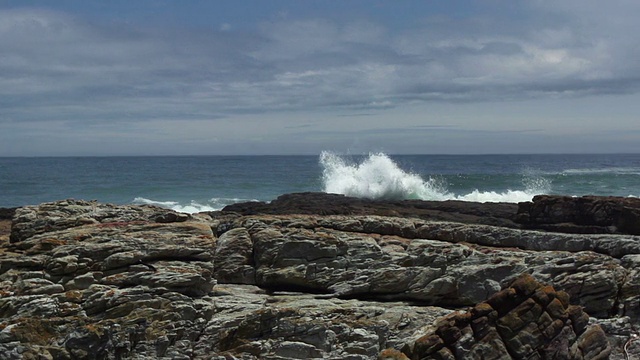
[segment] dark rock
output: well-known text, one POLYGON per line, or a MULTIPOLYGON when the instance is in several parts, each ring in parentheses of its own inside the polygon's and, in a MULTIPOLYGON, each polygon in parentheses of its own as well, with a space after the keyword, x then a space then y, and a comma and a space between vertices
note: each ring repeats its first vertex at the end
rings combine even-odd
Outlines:
POLYGON ((424 219, 493 225, 514 228, 519 226, 512 220, 517 210, 517 204, 507 203, 479 203, 459 201, 385 200, 373 200, 349 197, 338 194, 316 193, 296 193, 282 195, 270 203, 258 202, 248 202, 229 205, 222 210, 223 213, 234 212, 243 215, 270 214, 275 215, 300 214, 329 215, 373 215, 403 217, 411 217, 424 219))
POLYGON ((515 220, 526 228, 575 233, 618 233, 636 235, 640 235, 640 199, 634 198, 585 196, 579 197, 540 195, 534 197, 532 202, 520 203, 515 220))
POLYGON ((0 220, 11 220, 14 215, 17 208, 0 208, 0 220))
POLYGON ((13 218, 16 208, 0 208, 0 243, 4 242, 9 240, 10 236, 12 222, 11 219, 13 218))
POLYGON ((633 198, 588 196, 582 197, 574 197, 551 195, 543 195, 535 196, 532 202, 525 202, 517 204, 507 203, 482 203, 458 201, 388 200, 377 200, 354 198, 338 194, 314 193, 297 193, 283 195, 269 203, 261 202, 248 202, 228 205, 220 212, 244 215, 271 214, 276 215, 303 214, 324 215, 375 215, 395 217, 409 217, 430 220, 499 226, 509 228, 524 228, 576 234, 623 234, 640 235, 640 199, 633 198))

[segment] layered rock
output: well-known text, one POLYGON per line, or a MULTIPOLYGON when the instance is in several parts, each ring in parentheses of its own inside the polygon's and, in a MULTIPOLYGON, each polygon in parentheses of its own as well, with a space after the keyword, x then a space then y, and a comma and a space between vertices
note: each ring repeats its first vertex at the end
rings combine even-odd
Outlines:
MULTIPOLYGON (((527 249, 526 243, 511 244, 507 241, 514 238, 513 234, 506 236, 503 229, 484 226, 480 228, 451 223, 434 223, 421 220, 372 216, 292 216, 258 216, 240 217, 224 228, 233 228, 221 236, 216 251, 216 262, 225 266, 216 267, 216 278, 221 282, 242 282, 268 288, 301 290, 331 294, 342 297, 374 297, 385 299, 420 301, 428 304, 444 306, 470 306, 485 299, 502 288, 513 276, 527 272, 568 292, 577 304, 584 306, 591 315, 602 316, 623 313, 637 318, 640 314, 633 304, 638 298, 630 292, 629 297, 619 298, 623 287, 630 289, 629 282, 636 278, 627 276, 631 270, 624 267, 620 261, 610 256, 588 251, 590 239, 584 245, 576 237, 569 245, 575 252, 557 249, 566 246, 566 234, 559 234, 561 240, 537 243, 531 249, 527 249)), ((609 243, 620 242, 625 245, 627 238, 619 239, 610 235, 609 243)), ((540 234, 531 231, 532 238, 540 234)))
POLYGON ((224 212, 234 212, 244 215, 267 214, 279 215, 294 214, 341 215, 376 215, 398 217, 405 217, 473 224, 491 225, 511 228, 534 229, 565 233, 604 234, 619 234, 640 235, 640 199, 634 198, 588 196, 578 197, 551 195, 543 195, 535 196, 532 201, 517 204, 509 203, 477 203, 460 201, 382 200, 360 199, 336 194, 314 193, 284 194, 270 203, 258 202, 248 202, 235 204, 225 207, 224 212))
POLYGON ((607 359, 611 353, 611 348, 604 332, 600 326, 588 324, 589 316, 578 306, 568 304, 569 297, 567 293, 555 291, 553 287, 540 284, 530 276, 524 275, 515 280, 509 287, 493 295, 485 302, 479 303, 468 311, 454 313, 438 320, 433 330, 416 341, 408 351, 414 359, 454 359, 465 358, 480 359, 509 357, 519 359, 531 358, 552 359, 607 359))
MULTIPOLYGON (((577 235, 521 230, 506 217, 506 207, 474 204, 438 218, 457 217, 462 221, 435 221, 434 203, 405 210, 383 211, 383 202, 371 206, 339 196, 344 213, 312 214, 322 202, 319 194, 301 194, 288 197, 298 204, 307 196, 306 214, 287 214, 293 209, 262 212, 243 204, 219 213, 188 215, 150 206, 119 206, 72 200, 21 208, 15 212, 11 242, 3 241, 0 251, 0 353, 6 358, 208 358, 279 359, 302 358, 396 359, 409 358, 483 358, 463 351, 472 350, 498 358, 600 358, 610 352, 610 359, 624 358, 624 348, 632 356, 640 355, 640 342, 633 341, 640 315, 639 239, 633 235, 577 235), (487 214, 486 221, 464 222, 483 213, 487 214), (443 345, 431 354, 431 343, 443 345), (554 343, 559 352, 551 352, 554 343)), ((253 204, 267 210, 269 204, 253 204)))
POLYGON ((214 285, 212 260, 216 239, 207 223, 162 209, 146 207, 120 207, 77 201, 66 201, 19 209, 16 213, 12 235, 12 242, 0 256, 0 315, 3 319, 0 334, 0 352, 8 358, 21 358, 40 353, 57 358, 92 358, 96 355, 117 357, 135 354, 136 344, 142 339, 153 339, 160 352, 176 337, 196 337, 201 324, 196 321, 211 312, 211 304, 199 298, 211 292, 214 285), (180 222, 165 222, 169 218, 180 222))

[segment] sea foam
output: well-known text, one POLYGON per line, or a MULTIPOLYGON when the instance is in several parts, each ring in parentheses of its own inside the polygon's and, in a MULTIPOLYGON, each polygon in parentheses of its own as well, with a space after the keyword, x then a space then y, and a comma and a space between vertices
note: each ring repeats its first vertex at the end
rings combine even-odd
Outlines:
POLYGON ((520 190, 486 191, 475 190, 465 194, 454 194, 449 191, 443 181, 431 177, 425 180, 420 175, 404 170, 385 153, 372 153, 359 162, 350 162, 346 158, 330 152, 322 152, 320 156, 320 163, 323 169, 324 192, 342 194, 355 197, 374 199, 403 199, 440 200, 458 200, 480 202, 516 202, 529 201, 536 195, 550 192, 550 183, 546 179, 525 175, 523 181, 525 189, 520 190))
POLYGON ((240 202, 251 201, 259 201, 254 199, 224 198, 213 198, 208 200, 206 204, 203 204, 193 200, 187 203, 182 203, 175 201, 160 201, 149 199, 142 197, 137 197, 133 200, 133 204, 146 205, 153 205, 170 209, 178 212, 191 213, 191 214, 195 213, 220 210, 227 205, 240 202))

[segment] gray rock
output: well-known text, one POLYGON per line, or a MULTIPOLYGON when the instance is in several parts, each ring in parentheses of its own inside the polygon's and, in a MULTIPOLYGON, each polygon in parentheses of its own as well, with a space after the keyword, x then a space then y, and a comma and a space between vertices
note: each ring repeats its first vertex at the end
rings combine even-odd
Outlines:
MULTIPOLYGON (((409 299, 442 306, 471 306, 489 297, 515 276, 525 272, 570 294, 575 303, 584 306, 590 315, 604 317, 622 312, 635 313, 633 290, 635 275, 630 273, 632 256, 623 262, 611 256, 574 247, 577 251, 557 250, 557 245, 541 244, 523 249, 489 246, 505 237, 504 231, 514 231, 494 227, 445 223, 425 223, 421 220, 373 217, 315 216, 253 216, 236 220, 237 228, 224 234, 225 242, 236 244, 237 253, 253 254, 256 284, 265 288, 330 293, 336 296, 390 299, 409 299), (408 238, 395 235, 384 235, 366 230, 377 229, 386 234, 405 234, 408 238), (237 249, 240 244, 252 248, 237 249), (626 283, 629 291, 621 292, 626 283), (429 238, 412 237, 421 234, 429 238), (383 225, 374 228, 376 221, 383 225), (478 240, 492 238, 491 242, 478 240), (436 231, 437 226, 441 226, 441 232, 436 231)), ((245 268, 252 262, 243 255, 234 266, 229 256, 224 266, 236 270, 245 268)), ((620 235, 609 235, 609 241, 617 241, 620 235)), ((517 230, 526 234, 537 232, 517 230)))
MULTIPOLYGON (((625 344, 632 357, 639 353, 633 337, 639 317, 638 238, 628 235, 573 235, 391 216, 356 215, 263 215, 211 214, 187 215, 149 206, 119 206, 71 200, 16 209, 11 240, 0 243, 0 351, 6 358, 39 358, 173 359, 210 358, 273 359, 304 358, 345 359, 406 358, 418 340, 434 332, 434 323, 455 310, 463 311, 493 296, 520 274, 528 274, 560 291, 565 310, 583 307, 586 315, 573 316, 582 331, 559 330, 558 341, 576 354, 576 344, 599 344, 580 350, 595 359, 603 350, 602 334, 607 334, 612 358, 623 357, 625 344), (598 325, 605 333, 589 332, 598 325)), ((454 347, 458 353, 500 351, 533 334, 534 320, 521 316, 524 332, 515 331, 508 340, 483 341, 462 330, 454 347)), ((475 218, 482 212, 479 208, 472 209, 475 218)))
POLYGON ((214 256, 215 270, 215 278, 222 283, 255 284, 255 270, 253 262, 253 245, 249 233, 243 228, 236 228, 224 233, 218 239, 214 256))
POLYGON ((120 223, 136 221, 150 221, 164 223, 185 221, 190 218, 187 214, 183 214, 157 207, 145 205, 137 206, 119 206, 79 200, 68 199, 63 201, 42 204, 37 206, 28 206, 16 209, 13 218, 11 237, 11 242, 17 242, 38 234, 98 223, 116 227, 120 223))

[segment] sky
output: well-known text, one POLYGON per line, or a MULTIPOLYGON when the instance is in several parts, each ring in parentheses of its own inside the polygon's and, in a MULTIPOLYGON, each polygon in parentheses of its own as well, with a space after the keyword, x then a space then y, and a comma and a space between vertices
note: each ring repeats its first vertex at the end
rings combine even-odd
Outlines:
POLYGON ((640 2, 633 0, 530 0, 460 0, 339 0, 231 0, 227 1, 111 0, 0 0, 0 156, 202 155, 317 154, 325 150, 346 154, 381 152, 395 154, 578 153, 640 152, 640 15, 640 2))

